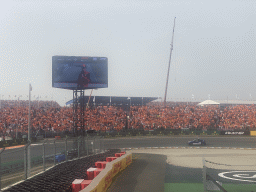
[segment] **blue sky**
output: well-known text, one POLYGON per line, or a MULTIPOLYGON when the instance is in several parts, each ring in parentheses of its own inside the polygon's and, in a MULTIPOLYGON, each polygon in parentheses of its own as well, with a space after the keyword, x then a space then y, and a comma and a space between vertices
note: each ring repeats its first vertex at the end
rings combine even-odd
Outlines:
MULTIPOLYGON (((174 39, 174 47, 171 65, 167 98, 186 98, 191 99, 192 95, 199 99, 207 99, 209 94, 212 99, 234 99, 238 98, 243 100, 256 99, 255 83, 256 79, 256 25, 255 18, 256 2, 248 0, 202 1, 193 0, 166 1, 162 0, 152 1, 78 1, 58 0, 52 1, 42 0, 24 1, 1 0, 0 8, 0 95, 4 95, 3 99, 16 95, 28 95, 29 82, 33 86, 32 96, 51 97, 62 105, 72 98, 72 91, 52 88, 52 63, 51 59, 53 55, 84 56, 93 56, 108 57, 108 74, 109 88, 94 90, 92 95, 120 96, 164 97, 165 87, 170 51, 174 16, 176 21, 174 39)), ((90 90, 86 90, 85 95, 90 94, 90 90)))

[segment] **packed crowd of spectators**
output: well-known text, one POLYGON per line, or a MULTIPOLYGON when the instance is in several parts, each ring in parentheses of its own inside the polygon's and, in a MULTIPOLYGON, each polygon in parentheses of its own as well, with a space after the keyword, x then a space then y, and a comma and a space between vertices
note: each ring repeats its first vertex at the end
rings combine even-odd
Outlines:
POLYGON ((142 126, 144 129, 161 128, 159 127, 167 128, 171 128, 178 129, 182 128, 201 129, 205 130, 208 129, 217 129, 226 130, 235 129, 256 128, 256 120, 255 116, 256 112, 256 105, 244 105, 230 106, 222 108, 216 105, 210 105, 202 107, 195 105, 186 105, 182 104, 177 106, 170 106, 166 108, 159 105, 155 106, 131 107, 131 126, 136 129, 142 126))
MULTIPOLYGON (((165 108, 161 105, 131 106, 129 111, 124 111, 122 108, 113 106, 98 106, 86 109, 84 113, 84 127, 88 130, 93 129, 99 131, 105 131, 129 129, 141 129, 148 130, 160 128, 169 128, 178 129, 185 128, 205 130, 208 129, 219 129, 223 130, 240 129, 248 128, 253 129, 256 127, 256 105, 242 105, 223 107, 212 105, 202 107, 194 104, 183 104, 170 105, 165 108)), ((72 132, 73 128, 73 108, 69 107, 60 107, 56 102, 52 103, 51 101, 33 101, 31 105, 31 128, 33 133, 40 130, 57 132, 55 131, 68 131, 72 132)), ((28 127, 28 105, 27 101, 6 101, 6 103, 1 105, 0 114, 0 135, 10 136, 15 135, 16 131, 24 133, 27 133, 28 127)), ((77 118, 82 118, 79 114, 77 118)), ((82 127, 79 123, 77 127, 82 127)))

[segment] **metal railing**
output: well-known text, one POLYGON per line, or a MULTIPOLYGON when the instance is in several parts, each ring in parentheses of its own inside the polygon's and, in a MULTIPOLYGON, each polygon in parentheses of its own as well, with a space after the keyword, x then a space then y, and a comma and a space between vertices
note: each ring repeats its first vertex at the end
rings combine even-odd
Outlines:
POLYGON ((20 181, 25 180, 37 174, 41 173, 54 166, 60 163, 66 162, 75 159, 103 152, 105 151, 104 146, 103 137, 91 137, 89 136, 85 137, 72 138, 45 140, 41 141, 41 143, 37 143, 31 144, 29 141, 25 146, 17 147, 10 149, 3 148, 0 152, 0 190, 15 183, 20 181))

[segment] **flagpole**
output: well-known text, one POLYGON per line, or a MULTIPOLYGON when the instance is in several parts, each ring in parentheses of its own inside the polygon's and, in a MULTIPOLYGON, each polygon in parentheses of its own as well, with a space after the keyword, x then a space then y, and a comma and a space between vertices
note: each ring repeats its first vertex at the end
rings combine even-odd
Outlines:
POLYGON ((66 101, 66 95, 64 93, 65 101, 64 99, 65 106, 67 106, 66 101))
MULTIPOLYGON (((31 95, 32 87, 30 83, 29 86, 29 111, 28 126, 28 142, 32 143, 31 142, 31 95)), ((29 178, 30 176, 30 170, 31 166, 30 157, 31 156, 30 153, 30 144, 28 147, 28 169, 27 173, 29 178)))
MULTIPOLYGON (((16 125, 16 140, 17 138, 17 133, 18 119, 18 106, 16 112, 17 113, 17 117, 15 118, 17 118, 16 125)), ((19 95, 18 98, 17 97, 18 100, 18 104, 19 102, 19 95)))

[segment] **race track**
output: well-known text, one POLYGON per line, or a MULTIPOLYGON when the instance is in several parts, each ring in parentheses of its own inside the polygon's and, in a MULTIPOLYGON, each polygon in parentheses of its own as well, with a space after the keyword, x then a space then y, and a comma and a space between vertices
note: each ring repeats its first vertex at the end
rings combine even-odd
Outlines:
MULTIPOLYGON (((133 149, 140 148, 137 152, 150 152, 147 150, 142 149, 144 148, 173 148, 179 148, 175 150, 180 152, 184 151, 185 146, 191 153, 192 151, 187 143, 192 140, 199 136, 152 136, 150 137, 141 137, 109 138, 105 138, 102 142, 102 147, 105 149, 115 149, 120 148, 122 149, 135 148, 133 149)), ((256 137, 234 136, 205 136, 200 138, 206 141, 207 145, 202 147, 199 151, 204 150, 209 151, 210 154, 206 155, 207 158, 211 158, 212 156, 216 156, 216 157, 225 155, 219 154, 225 151, 224 149, 217 149, 222 151, 215 154, 213 151, 206 148, 235 148, 239 149, 256 148, 256 137)), ((184 181, 184 173, 174 177, 174 173, 182 173, 182 167, 185 165, 178 165, 183 158, 187 163, 187 158, 188 153, 182 156, 179 155, 176 162, 172 152, 171 156, 172 156, 171 162, 177 164, 177 165, 171 165, 167 160, 166 179, 165 183, 170 183, 170 180, 178 182, 182 177, 184 181), (173 174, 169 174, 170 171, 173 174)), ((24 159, 24 147, 21 148, 9 149, 4 152, 1 156, 2 163, 13 161, 22 160, 24 159)), ((192 179, 196 179, 201 182, 202 176, 202 155, 198 154, 198 150, 195 157, 195 153, 188 158, 199 158, 200 167, 192 167, 186 170, 191 170, 192 175, 186 175, 186 182, 190 181, 191 183, 196 182, 192 179)), ((42 156, 42 146, 39 142, 35 144, 32 144, 31 151, 31 157, 42 156)), ((45 144, 45 149, 46 155, 54 154, 54 146, 49 140, 50 144, 45 144)), ((57 146, 57 153, 65 150, 64 142, 58 141, 57 146)), ((68 150, 71 150, 73 146, 73 141, 68 141, 68 150)), ((229 152, 233 154, 236 151, 240 153, 240 155, 236 153, 236 157, 237 156, 243 156, 241 151, 233 150, 229 152)), ((154 154, 161 154, 161 150, 157 149, 152 149, 154 154)), ((217 173, 212 172, 215 176, 217 173)), ((220 173, 225 170, 217 172, 220 173)), ((254 149, 249 151, 255 151, 254 149)), ((195 163, 192 165, 196 165, 195 163)), ((185 167, 189 167, 187 165, 185 167)))
MULTIPOLYGON (((102 147, 104 146, 105 149, 128 148, 151 147, 186 147, 188 146, 187 142, 193 140, 199 136, 176 136, 178 137, 172 136, 154 136, 152 137, 140 137, 122 138, 118 138, 104 139, 104 142, 102 143, 102 147)), ((199 137, 207 142, 207 147, 221 147, 242 148, 256 148, 256 137, 233 137, 235 136, 212 137, 206 136, 208 137, 199 137)), ((5 151, 1 158, 2 163, 25 158, 24 157, 24 152, 23 148, 16 148, 14 149, 10 149, 5 151)), ((31 148, 31 157, 42 155, 42 144, 34 144, 31 148)), ((46 144, 45 149, 46 155, 54 154, 53 144, 46 144)), ((57 143, 57 153, 61 152, 61 151, 65 150, 64 142, 60 143, 57 143)), ((72 141, 68 141, 68 150, 72 150, 72 141)))
MULTIPOLYGON (((141 137, 129 138, 105 139, 104 144, 104 145, 106 149, 111 148, 127 148, 148 147, 186 147, 188 146, 187 142, 192 140, 198 137, 199 136, 176 136, 178 137, 173 136, 169 137, 163 136, 159 136, 157 137, 141 137)), ((225 136, 221 137, 200 137, 200 138, 205 140, 207 144, 206 146, 209 147, 216 147, 249 148, 256 148, 256 137, 244 137, 225 136)))

